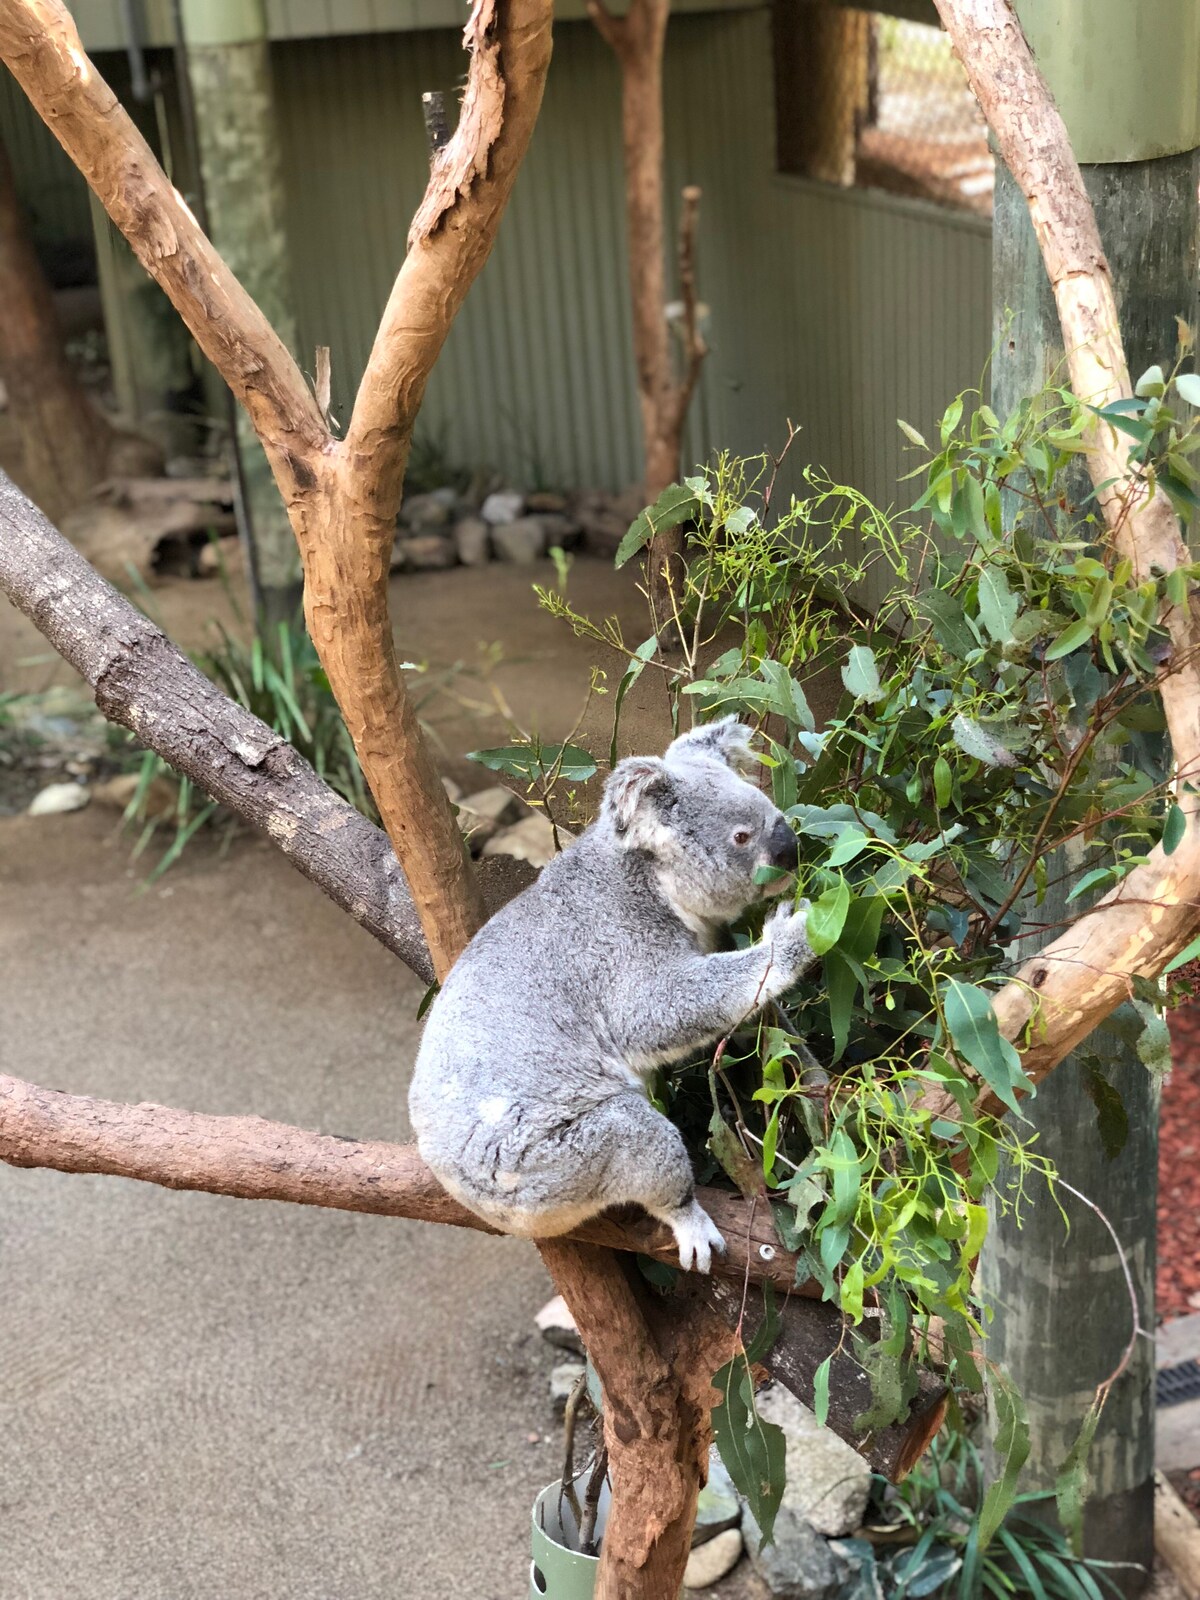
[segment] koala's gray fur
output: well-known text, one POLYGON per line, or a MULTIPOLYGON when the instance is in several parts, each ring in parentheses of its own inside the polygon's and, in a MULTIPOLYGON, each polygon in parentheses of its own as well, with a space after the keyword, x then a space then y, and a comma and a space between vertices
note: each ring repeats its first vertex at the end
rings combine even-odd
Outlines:
POLYGON ((813 957, 805 937, 807 904, 783 906, 768 920, 761 943, 736 952, 713 953, 715 931, 767 892, 753 881, 758 867, 797 865, 796 840, 779 810, 741 774, 750 761, 748 730, 730 718, 679 737, 661 758, 629 758, 612 770, 597 821, 473 938, 431 1007, 410 1090, 410 1113, 422 1155, 447 1189, 472 1210, 504 1231, 542 1238, 566 1232, 609 1206, 636 1203, 673 1228, 683 1266, 707 1271, 721 1236, 695 1199, 690 1161, 678 1129, 648 1102, 646 1083, 651 1071, 713 1041, 791 986, 813 957))

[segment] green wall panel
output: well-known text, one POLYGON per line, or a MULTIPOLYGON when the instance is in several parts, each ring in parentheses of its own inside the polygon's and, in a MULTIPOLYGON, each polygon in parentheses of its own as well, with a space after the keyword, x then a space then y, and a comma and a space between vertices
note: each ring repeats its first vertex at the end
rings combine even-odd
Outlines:
MULTIPOLYGON (((773 175, 768 18, 764 11, 674 18, 667 46, 668 167, 672 194, 691 180, 703 185, 699 254, 700 296, 711 308, 710 353, 692 415, 687 447, 696 459, 718 444, 749 452, 782 442, 787 417, 803 427, 794 461, 816 460, 886 503, 898 497, 897 479, 910 464, 895 418, 926 428, 955 392, 980 380, 990 340, 990 242, 987 224, 928 206, 867 192, 839 190, 773 175)), ((560 25, 541 119, 492 257, 468 299, 430 384, 422 422, 459 461, 492 463, 521 480, 617 487, 638 477, 640 457, 625 280, 617 74, 611 55, 588 25, 560 25)), ((303 352, 310 371, 315 344, 332 346, 335 405, 344 419, 404 245, 405 229, 427 173, 419 94, 459 83, 463 62, 452 34, 416 33, 275 46, 303 352)))

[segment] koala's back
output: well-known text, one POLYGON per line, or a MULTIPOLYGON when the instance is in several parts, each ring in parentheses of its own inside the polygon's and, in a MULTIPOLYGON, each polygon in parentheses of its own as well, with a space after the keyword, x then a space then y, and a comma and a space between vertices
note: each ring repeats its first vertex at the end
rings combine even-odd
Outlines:
POLYGON ((635 971, 642 983, 658 949, 679 939, 680 929, 664 908, 661 920, 646 911, 656 903, 643 884, 644 868, 611 850, 591 830, 545 868, 538 881, 493 917, 466 949, 433 1005, 418 1056, 410 1099, 415 1123, 437 1110, 444 1115, 459 1090, 475 1111, 471 1095, 477 1084, 494 1105, 498 1096, 543 1098, 586 1105, 612 1092, 611 1074, 626 1088, 630 1079, 621 1059, 620 1027, 621 991, 635 971))

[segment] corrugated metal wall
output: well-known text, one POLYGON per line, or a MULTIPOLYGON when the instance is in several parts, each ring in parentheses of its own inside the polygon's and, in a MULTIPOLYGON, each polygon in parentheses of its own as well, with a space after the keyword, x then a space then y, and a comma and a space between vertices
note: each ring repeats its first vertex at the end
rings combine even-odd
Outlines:
MULTIPOLYGON (((925 430, 955 392, 980 380, 990 338, 990 237, 979 220, 873 192, 840 190, 774 175, 769 18, 763 9, 674 17, 669 34, 666 89, 669 186, 703 185, 699 289, 711 309, 710 357, 693 408, 687 449, 694 460, 720 445, 748 453, 781 443, 788 417, 804 428, 793 461, 815 460, 885 504, 908 492, 896 483, 907 464, 897 416, 925 430)), ((494 253, 455 326, 430 384, 421 425, 458 463, 492 463, 522 482, 618 487, 638 478, 640 455, 625 277, 618 78, 612 55, 587 23, 559 23, 544 110, 494 253)), ((274 45, 304 366, 319 342, 332 348, 335 410, 345 417, 404 246, 405 231, 428 172, 419 94, 460 84, 464 64, 455 32, 440 30, 281 42, 274 45)), ((86 200, 53 142, 4 75, 0 77, 0 118, 37 211, 75 229, 86 200)))
MULTIPOLYGON (((688 448, 698 458, 716 444, 750 452, 781 441, 788 416, 804 427, 800 453, 887 502, 905 465, 897 415, 924 429, 958 389, 979 382, 990 339, 990 238, 986 223, 869 192, 843 191, 774 175, 768 13, 760 11, 673 18, 667 47, 668 180, 674 193, 688 180, 703 185, 699 287, 711 309, 710 354, 693 414, 688 448)), ((588 24, 559 25, 543 114, 494 252, 450 337, 429 389, 423 420, 459 461, 488 461, 528 480, 617 486, 638 477, 639 452, 624 268, 617 73, 613 58, 588 24)), ((276 46, 300 321, 307 362, 316 343, 332 345, 335 401, 345 415, 427 171, 419 93, 459 82, 463 62, 452 34, 418 33, 276 46)))

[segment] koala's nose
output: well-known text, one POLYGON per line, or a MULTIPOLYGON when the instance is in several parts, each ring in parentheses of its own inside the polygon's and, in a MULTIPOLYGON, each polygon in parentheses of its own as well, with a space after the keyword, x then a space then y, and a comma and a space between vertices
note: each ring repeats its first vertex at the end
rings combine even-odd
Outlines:
POLYGON ((798 865, 798 849, 796 837, 785 818, 781 816, 777 819, 769 839, 769 848, 771 864, 789 871, 795 871, 798 865))

